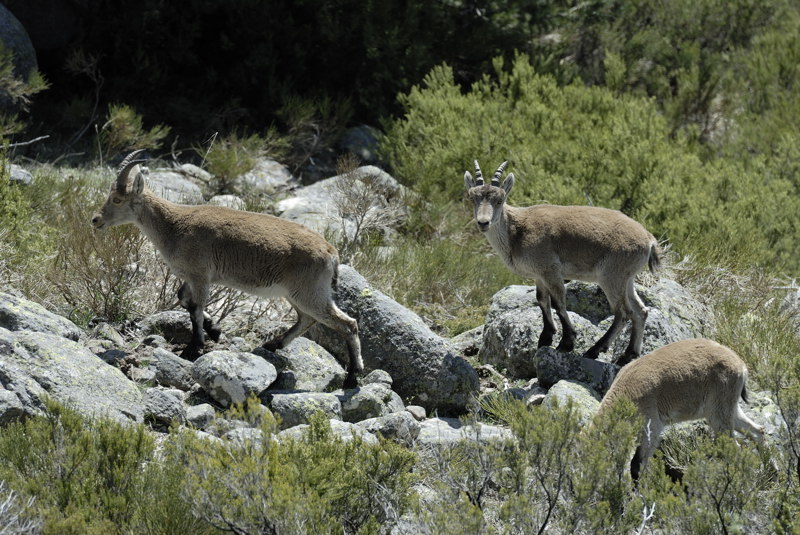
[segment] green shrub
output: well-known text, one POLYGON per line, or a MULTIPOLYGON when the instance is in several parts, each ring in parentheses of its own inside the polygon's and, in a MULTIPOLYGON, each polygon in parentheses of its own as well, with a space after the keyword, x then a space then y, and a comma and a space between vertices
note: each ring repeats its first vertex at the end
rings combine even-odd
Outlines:
POLYGON ((268 155, 274 158, 281 158, 287 153, 289 144, 288 138, 280 136, 274 128, 270 128, 264 135, 252 134, 246 135, 235 132, 218 138, 214 137, 210 140, 208 148, 197 146, 194 151, 201 157, 206 168, 213 176, 212 182, 206 185, 212 195, 230 193, 248 194, 248 192, 234 186, 234 180, 240 176, 252 170, 256 163, 257 159, 268 155))
POLYGON ((131 427, 107 420, 99 420, 88 423, 75 411, 49 402, 46 414, 23 423, 12 424, 5 429, 0 438, 0 477, 24 496, 35 496, 35 507, 45 520, 45 533, 83 532, 87 533, 120 532, 114 527, 126 525, 131 521, 133 512, 132 505, 138 492, 140 465, 152 456, 154 444, 142 427, 131 427))
POLYGON ((247 407, 238 410, 239 417, 260 422, 261 438, 242 441, 212 441, 182 434, 182 451, 188 466, 186 493, 196 512, 213 526, 238 533, 373 533, 377 523, 396 520, 409 505, 410 470, 415 456, 403 447, 387 442, 369 446, 357 437, 345 441, 332 434, 328 420, 321 416, 312 418, 311 426, 301 439, 274 440, 277 424, 270 414, 263 415, 257 408, 257 401, 251 401, 247 407))
POLYGON ((34 499, 28 509, 43 519, 43 534, 146 533, 153 534, 184 533, 210 534, 214 532, 209 525, 199 520, 181 496, 185 479, 185 468, 179 457, 174 455, 156 455, 155 441, 144 426, 125 424, 105 419, 86 419, 73 410, 53 402, 47 402, 44 415, 5 427, 0 437, 0 478, 23 496, 34 499))
POLYGON ((52 256, 56 233, 54 229, 43 223, 44 217, 40 210, 40 202, 37 198, 35 186, 26 186, 17 184, 10 181, 5 154, 0 154, 0 248, 3 252, 0 257, 0 282, 12 285, 30 295, 42 295, 43 288, 41 282, 45 272, 47 263, 52 256))
POLYGON ((0 115, 0 138, 20 133, 24 128, 24 124, 20 119, 18 113, 5 112, 10 109, 21 111, 27 111, 30 106, 32 97, 38 93, 47 89, 49 85, 40 72, 34 69, 27 76, 26 80, 15 73, 13 53, 6 47, 5 43, 0 43, 0 107, 4 110, 0 115))
POLYGON ((3 535, 39 535, 43 532, 41 531, 42 523, 41 519, 36 517, 30 510, 36 500, 31 498, 24 502, 21 501, 17 493, 12 490, 7 489, 5 481, 0 481, 0 524, 3 535))
POLYGON ((446 334, 453 335, 483 324, 492 296, 505 286, 524 282, 506 268, 497 256, 490 253, 489 246, 478 238, 465 235, 457 235, 446 238, 429 238, 423 241, 413 236, 403 236, 386 250, 365 248, 363 255, 354 258, 353 266, 377 287, 399 302, 417 311, 446 334))
POLYGON ((100 129, 100 139, 106 157, 138 149, 157 149, 170 132, 170 127, 163 125, 157 125, 148 130, 144 129, 142 116, 130 106, 125 104, 111 104, 108 109, 106 121, 100 129))

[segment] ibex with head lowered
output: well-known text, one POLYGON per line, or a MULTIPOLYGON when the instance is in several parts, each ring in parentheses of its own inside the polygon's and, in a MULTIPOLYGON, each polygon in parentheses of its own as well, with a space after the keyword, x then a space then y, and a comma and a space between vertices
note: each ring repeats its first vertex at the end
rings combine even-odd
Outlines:
POLYGON ((349 355, 348 374, 344 386, 355 387, 357 373, 363 369, 357 322, 338 309, 332 297, 337 278, 339 260, 337 250, 318 234, 300 224, 265 214, 246 212, 215 206, 191 206, 175 204, 159 197, 148 189, 139 157, 141 150, 128 155, 121 164, 107 201, 91 222, 97 230, 132 222, 153 244, 165 262, 178 277, 185 281, 178 294, 180 304, 190 312, 193 330, 191 341, 182 356, 195 359, 204 345, 204 325, 210 336, 218 337, 219 333, 204 312, 211 284, 219 284, 264 297, 284 297, 296 310, 299 320, 283 336, 265 345, 269 347, 284 347, 318 321, 340 333, 346 339, 349 355))
POLYGON ((747 401, 746 383, 747 367, 734 351, 713 341, 704 339, 693 339, 676 342, 660 348, 622 368, 601 402, 598 416, 619 400, 626 399, 634 403, 644 420, 644 426, 640 434, 639 443, 631 463, 631 475, 636 481, 659 443, 661 432, 668 424, 704 418, 715 433, 735 430, 760 440, 765 430, 750 420, 742 411, 738 403, 739 397, 747 401))
POLYGON ((624 364, 641 353, 644 324, 648 311, 634 289, 634 277, 646 265, 654 272, 660 262, 658 241, 641 225, 618 211, 598 207, 543 205, 527 207, 512 207, 505 203, 514 182, 514 175, 510 174, 500 183, 507 161, 500 165, 489 184, 485 183, 477 161, 475 161, 475 180, 467 170, 464 178, 479 230, 484 233, 493 248, 513 273, 535 281, 537 298, 544 320, 544 327, 538 342, 538 347, 551 345, 555 329, 551 308, 554 307, 562 325, 562 337, 557 349, 570 352, 574 346, 576 332, 568 316, 565 304, 565 279, 575 279, 597 283, 606 295, 614 315, 611 327, 584 355, 593 359, 609 348, 628 317, 633 321, 630 341, 619 363, 624 364))

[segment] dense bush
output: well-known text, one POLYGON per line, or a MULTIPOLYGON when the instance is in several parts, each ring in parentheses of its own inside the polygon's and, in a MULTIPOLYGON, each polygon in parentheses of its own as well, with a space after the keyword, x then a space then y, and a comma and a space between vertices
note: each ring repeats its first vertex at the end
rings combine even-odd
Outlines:
POLYGON ((107 420, 86 420, 70 409, 50 402, 44 415, 8 426, 0 437, 0 483, 0 492, 7 486, 9 496, 28 504, 17 512, 0 508, 0 514, 23 516, 25 523, 35 527, 37 517, 44 520, 43 534, 86 533, 289 533, 376 533, 379 523, 395 522, 413 502, 411 469, 416 455, 400 446, 386 442, 371 446, 357 438, 345 441, 332 435, 328 421, 317 417, 303 439, 274 441, 276 424, 269 414, 254 419, 258 404, 251 401, 249 407, 232 409, 228 417, 248 418, 263 432, 262 439, 218 441, 196 436, 190 431, 174 431, 160 450, 143 425, 127 425, 107 420))
POLYGON ((356 437, 344 441, 331 432, 329 421, 322 415, 316 416, 302 438, 273 440, 278 426, 270 414, 258 416, 257 405, 252 405, 239 417, 260 419, 260 437, 244 441, 216 442, 184 435, 180 452, 188 464, 189 474, 186 481, 186 496, 199 516, 218 528, 244 534, 275 533, 375 533, 379 524, 396 521, 410 505, 411 468, 416 455, 401 446, 387 442, 371 446, 356 437))
POLYGON ((658 238, 670 241, 681 254, 693 253, 702 257, 722 243, 730 255, 744 255, 761 265, 794 271, 800 266, 794 253, 794 231, 797 226, 798 200, 791 178, 786 176, 795 165, 786 160, 754 158, 745 162, 729 159, 702 160, 693 145, 671 137, 668 125, 653 102, 637 97, 621 96, 600 87, 590 88, 575 84, 560 88, 553 77, 536 73, 525 56, 519 56, 507 70, 498 60, 496 78, 485 78, 463 93, 454 81, 451 68, 443 65, 434 69, 402 99, 405 116, 391 124, 383 146, 400 179, 438 204, 463 198, 463 170, 472 169, 471 160, 478 158, 487 174, 504 159, 509 159, 517 180, 509 202, 518 205, 546 202, 558 204, 590 204, 620 209, 646 225, 658 238), (782 210, 768 210, 774 199, 782 199, 782 210))

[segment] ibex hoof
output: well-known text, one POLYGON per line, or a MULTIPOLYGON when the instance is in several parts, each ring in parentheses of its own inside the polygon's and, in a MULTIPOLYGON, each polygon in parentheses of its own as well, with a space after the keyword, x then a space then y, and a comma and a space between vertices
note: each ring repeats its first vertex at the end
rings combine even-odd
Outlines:
POLYGON ((595 360, 598 358, 600 351, 598 348, 592 347, 583 355, 583 357, 588 359, 595 360))
POLYGON ((206 319, 203 326, 205 331, 210 339, 214 341, 214 342, 218 342, 221 335, 221 330, 213 324, 211 320, 206 319))
POLYGON ((180 356, 183 359, 192 362, 196 360, 201 356, 202 352, 202 347, 195 345, 189 344, 183 351, 180 356))
POLYGON ((548 347, 552 345, 553 337, 552 333, 542 333, 538 341, 537 348, 548 347))
POLYGON ((281 348, 281 342, 280 338, 275 340, 271 340, 266 342, 262 345, 263 348, 268 350, 269 351, 274 352, 281 348))
POLYGON ((344 389, 352 389, 357 388, 358 384, 357 383, 357 379, 355 375, 356 374, 348 374, 344 381, 343 386, 344 389))
POLYGON ((574 347, 574 340, 570 339, 562 339, 556 349, 561 352, 569 352, 573 351, 574 347))
POLYGON ((615 361, 615 365, 616 364, 622 367, 631 362, 637 355, 630 354, 626 352, 615 361))

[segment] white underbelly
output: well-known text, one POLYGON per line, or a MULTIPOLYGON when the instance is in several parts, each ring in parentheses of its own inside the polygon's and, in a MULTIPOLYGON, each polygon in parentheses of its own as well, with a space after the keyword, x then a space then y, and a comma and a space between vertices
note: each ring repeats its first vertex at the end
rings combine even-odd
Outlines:
POLYGON ((251 286, 243 285, 239 283, 231 281, 220 280, 214 282, 217 284, 242 291, 248 294, 267 299, 274 298, 286 297, 288 293, 284 286, 278 284, 267 286, 251 286))

